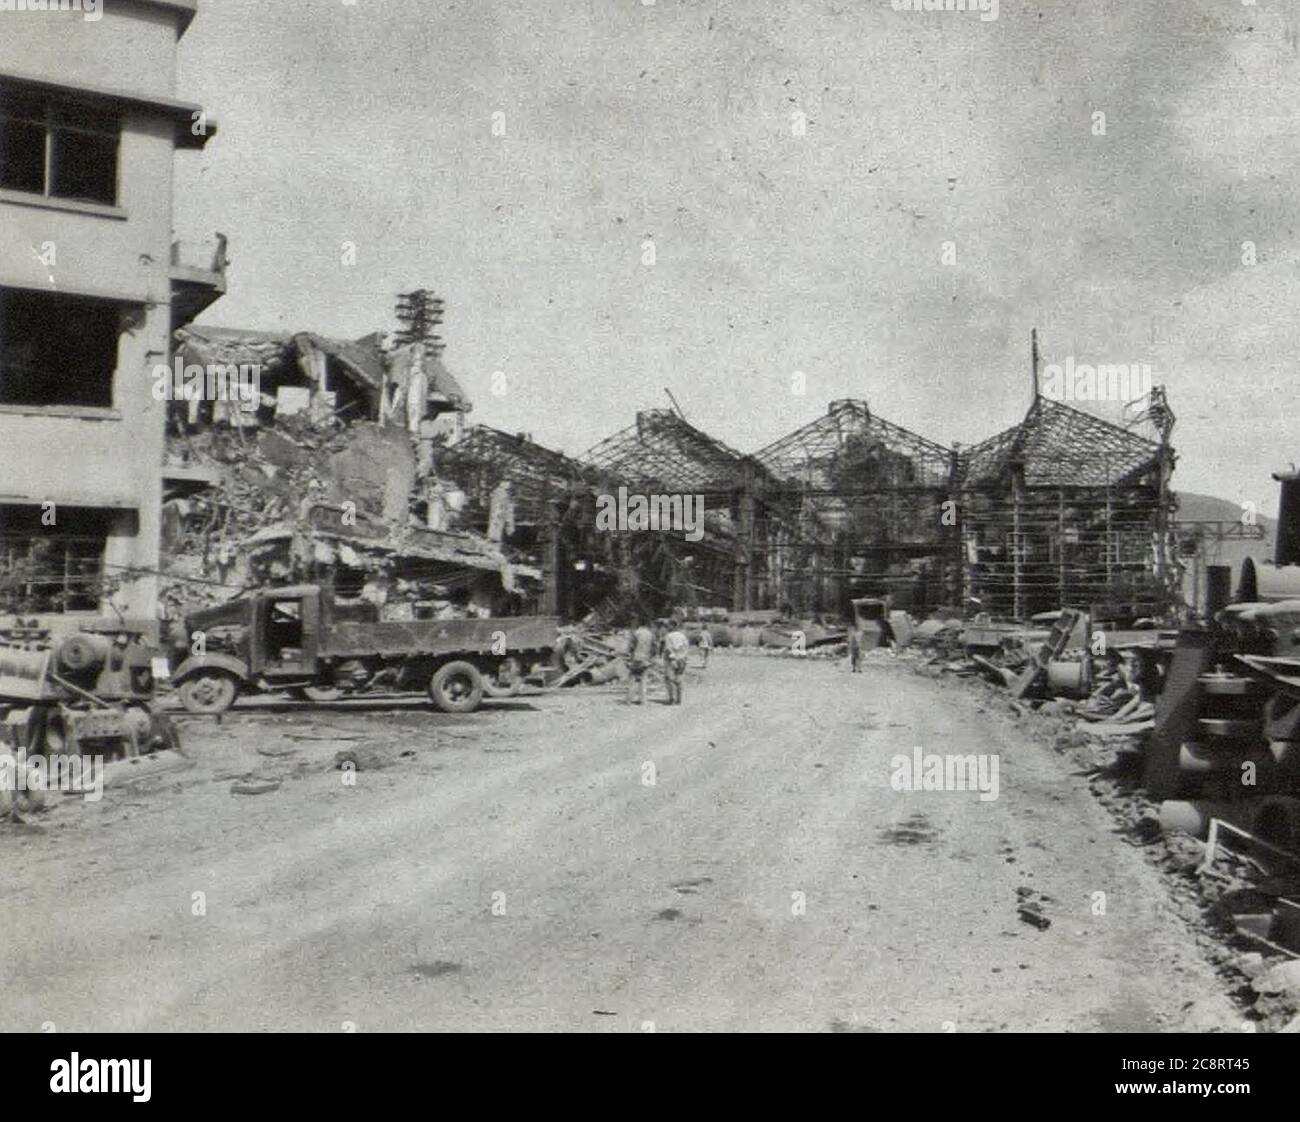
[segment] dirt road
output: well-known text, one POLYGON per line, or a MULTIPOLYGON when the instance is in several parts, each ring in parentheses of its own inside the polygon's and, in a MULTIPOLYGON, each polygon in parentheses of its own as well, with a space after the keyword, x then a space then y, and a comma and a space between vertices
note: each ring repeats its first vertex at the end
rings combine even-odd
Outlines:
POLYGON ((866 1031, 1147 1030, 1178 1027, 1180 1007, 1221 988, 1171 907, 1157 873, 1114 835, 1112 822, 1061 757, 1021 738, 1009 717, 900 668, 873 666, 856 677, 839 664, 723 654, 688 678, 685 706, 625 707, 616 693, 593 689, 519 699, 455 720, 409 704, 397 712, 269 706, 186 726, 195 766, 110 790, 94 805, 64 795, 37 829, 5 826, 6 874, 0 892, 0 1028, 78 1030, 454 1029, 647 1031, 758 1029, 866 1031), (890 760, 923 751, 998 756, 998 798, 983 800, 975 792, 894 790, 890 760), (370 742, 393 758, 390 766, 348 775, 331 766, 337 749, 370 742), (231 794, 231 779, 250 771, 282 777, 279 789, 260 795, 231 794), (1024 902, 1051 924, 1043 929, 1017 916, 1024 902))

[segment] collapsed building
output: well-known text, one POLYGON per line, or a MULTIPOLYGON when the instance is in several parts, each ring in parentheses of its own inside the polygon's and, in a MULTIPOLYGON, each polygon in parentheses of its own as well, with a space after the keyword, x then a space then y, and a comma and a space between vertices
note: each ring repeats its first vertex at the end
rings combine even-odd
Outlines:
POLYGON ((306 332, 283 334, 202 327, 177 332, 178 369, 256 371, 256 393, 219 399, 198 395, 170 403, 164 476, 165 606, 173 617, 197 603, 227 600, 235 591, 260 584, 314 581, 329 583, 340 598, 369 598, 391 618, 435 617, 445 614, 509 614, 534 596, 540 573, 526 565, 513 565, 490 539, 458 528, 457 514, 465 495, 444 486, 430 472, 434 446, 455 435, 472 403, 439 358, 419 343, 391 346, 377 333, 355 341, 337 340, 306 332))

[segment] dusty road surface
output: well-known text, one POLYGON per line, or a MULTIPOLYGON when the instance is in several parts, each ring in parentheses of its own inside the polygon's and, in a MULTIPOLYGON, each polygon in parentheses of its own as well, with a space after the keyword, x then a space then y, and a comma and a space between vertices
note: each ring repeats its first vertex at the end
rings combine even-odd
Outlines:
POLYGON ((78 1030, 560 1030, 1103 1031, 1178 1028, 1180 1007, 1220 988, 1187 929, 1170 910, 1160 876, 1114 834, 1114 825, 1060 756, 1022 738, 1003 710, 896 667, 874 665, 854 676, 842 664, 719 653, 706 673, 691 671, 684 706, 625 707, 618 694, 597 688, 515 699, 454 720, 409 703, 398 709, 244 706, 223 721, 187 721, 185 742, 197 761, 152 778, 129 775, 93 805, 64 795, 36 826, 5 826, 6 871, 0 891, 0 1028, 78 1030), (982 753, 999 758, 999 794, 892 789, 891 759, 920 745, 926 753, 982 753), (369 745, 390 765, 348 774, 332 766, 336 751, 369 745), (279 789, 255 795, 231 793, 232 781, 248 773, 281 778, 279 789), (1051 924, 1043 929, 1017 915, 1024 902, 1051 924))

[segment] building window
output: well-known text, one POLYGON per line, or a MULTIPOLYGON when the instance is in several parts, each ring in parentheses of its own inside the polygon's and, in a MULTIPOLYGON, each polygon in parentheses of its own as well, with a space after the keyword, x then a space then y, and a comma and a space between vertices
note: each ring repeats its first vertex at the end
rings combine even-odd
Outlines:
POLYGON ((103 594, 105 546, 114 512, 101 509, 65 507, 47 508, 37 505, 0 505, 0 613, 97 611, 103 594), (56 524, 47 525, 50 510, 56 524))
POLYGON ((0 188, 63 199, 112 205, 116 203, 120 118, 116 113, 71 100, 0 90, 0 188))
POLYGON ((112 302, 16 289, 0 289, 0 405, 111 407, 120 327, 120 307, 112 302))

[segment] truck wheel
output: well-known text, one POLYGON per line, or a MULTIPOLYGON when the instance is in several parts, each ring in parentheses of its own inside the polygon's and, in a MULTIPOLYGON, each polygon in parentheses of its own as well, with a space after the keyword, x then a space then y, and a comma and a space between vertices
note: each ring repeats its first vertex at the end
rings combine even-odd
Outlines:
POLYGON ((217 671, 203 671, 186 678, 179 688, 179 697, 187 712, 198 714, 214 714, 223 712, 230 708, 239 693, 239 683, 232 675, 217 671))
POLYGON ((428 690, 431 700, 440 710, 450 713, 471 713, 479 707, 484 692, 482 676, 474 665, 465 661, 453 661, 442 666, 433 675, 428 690))

